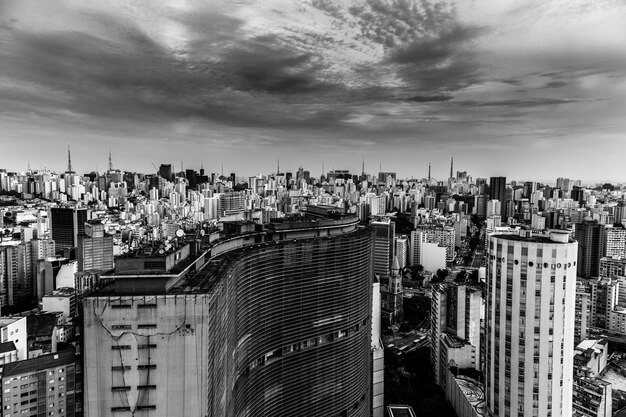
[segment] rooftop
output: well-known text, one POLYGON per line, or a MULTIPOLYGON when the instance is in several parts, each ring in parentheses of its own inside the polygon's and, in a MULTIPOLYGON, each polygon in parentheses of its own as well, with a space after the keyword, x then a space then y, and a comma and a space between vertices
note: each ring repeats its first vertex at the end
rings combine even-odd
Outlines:
POLYGON ((9 342, 0 343, 0 354, 18 350, 17 349, 13 341, 7 341, 9 342))
POLYGON ((64 365, 68 365, 75 362, 75 355, 73 350, 63 351, 39 356, 35 358, 9 363, 4 366, 2 377, 4 379, 12 376, 35 372, 42 370, 64 365))
POLYGON ((528 231, 523 231, 518 234, 514 233, 500 234, 493 235, 496 239, 527 242, 548 244, 571 243, 577 242, 570 235, 569 231, 550 231, 549 234, 540 234, 530 233, 526 234, 522 233, 528 231))
POLYGON ((388 405, 387 408, 390 417, 416 417, 415 413, 411 406, 405 405, 388 405))

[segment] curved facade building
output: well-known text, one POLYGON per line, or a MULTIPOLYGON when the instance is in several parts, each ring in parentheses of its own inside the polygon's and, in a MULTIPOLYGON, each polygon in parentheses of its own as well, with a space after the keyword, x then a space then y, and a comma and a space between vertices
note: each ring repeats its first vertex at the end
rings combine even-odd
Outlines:
POLYGON ((577 242, 569 238, 569 234, 554 231, 547 235, 532 236, 530 232, 522 231, 520 235, 494 235, 489 240, 486 313, 486 358, 485 369, 487 406, 492 416, 539 416, 564 417, 572 415, 573 357, 571 353, 574 341, 577 242))
POLYGON ((212 258, 206 252, 207 263, 195 273, 161 293, 142 291, 127 285, 108 288, 84 300, 85 368, 85 410, 87 416, 123 415, 264 416, 369 416, 371 411, 371 342, 372 230, 356 227, 357 219, 345 218, 337 221, 284 224, 274 230, 249 235, 248 244, 226 251, 211 249, 221 254, 212 258))

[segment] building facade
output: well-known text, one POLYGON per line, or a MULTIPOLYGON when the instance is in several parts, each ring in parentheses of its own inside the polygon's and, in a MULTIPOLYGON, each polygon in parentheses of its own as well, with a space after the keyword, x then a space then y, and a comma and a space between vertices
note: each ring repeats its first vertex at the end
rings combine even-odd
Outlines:
POLYGON ((553 231, 548 235, 533 236, 530 231, 521 231, 519 235, 494 235, 489 240, 486 315, 486 400, 489 411, 495 416, 540 416, 563 417, 572 415, 573 359, 571 353, 574 337, 577 243, 570 238, 568 233, 553 231))
MULTIPOLYGON (((160 415, 226 416, 370 416, 372 407, 372 260, 372 233, 370 228, 357 228, 358 218, 310 222, 278 223, 264 233, 223 239, 210 249, 213 257, 193 276, 163 290, 137 290, 137 285, 118 286, 118 281, 139 279, 118 276, 112 288, 98 291, 84 299, 85 375, 86 411, 88 416, 132 415, 142 409, 160 415)), ((211 256, 206 251, 199 259, 211 256)))

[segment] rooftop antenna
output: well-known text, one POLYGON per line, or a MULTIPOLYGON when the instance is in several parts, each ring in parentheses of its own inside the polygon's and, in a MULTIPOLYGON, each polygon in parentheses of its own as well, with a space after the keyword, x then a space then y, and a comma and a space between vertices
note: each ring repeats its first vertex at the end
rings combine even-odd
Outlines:
POLYGON ((431 179, 431 164, 429 161, 428 170, 428 181, 432 180, 431 179))
POLYGON ((382 162, 379 162, 379 172, 382 172, 382 162))
POLYGON ((366 175, 365 174, 365 166, 364 157, 363 155, 362 164, 362 176, 366 175))
POLYGON ((224 171, 223 166, 223 161, 221 161, 221 176, 223 176, 223 169, 224 171))
POLYGON ((183 164, 183 160, 181 158, 181 172, 184 172, 183 164))
POLYGON ((113 167, 112 160, 111 151, 109 151, 109 158, 108 165, 109 171, 113 171, 113 167))
POLYGON ((323 178, 325 169, 324 166, 324 160, 322 163, 322 171, 321 175, 323 178))
POLYGON ((280 174, 280 162, 278 158, 277 163, 277 175, 280 174))

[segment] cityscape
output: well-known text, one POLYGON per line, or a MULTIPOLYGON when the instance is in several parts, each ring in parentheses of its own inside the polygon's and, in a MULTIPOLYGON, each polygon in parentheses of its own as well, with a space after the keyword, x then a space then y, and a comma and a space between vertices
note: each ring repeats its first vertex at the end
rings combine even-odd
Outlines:
POLYGON ((3 409, 5 415, 53 413, 64 416, 182 415, 475 416, 508 415, 613 416, 626 406, 626 212, 626 184, 586 184, 563 176, 549 184, 496 177, 476 178, 466 171, 456 171, 451 157, 449 178, 400 179, 395 172, 359 173, 335 169, 316 177, 302 167, 294 172, 276 172, 249 177, 190 169, 176 171, 171 164, 161 164, 155 172, 140 173, 116 169, 110 153, 106 172, 75 173, 69 148, 65 172, 0 170, 0 253, 3 409))
POLYGON ((152 2, 135 0, 0 0, 0 417, 626 417, 626 118, 626 3, 622 0, 175 0, 152 2))

